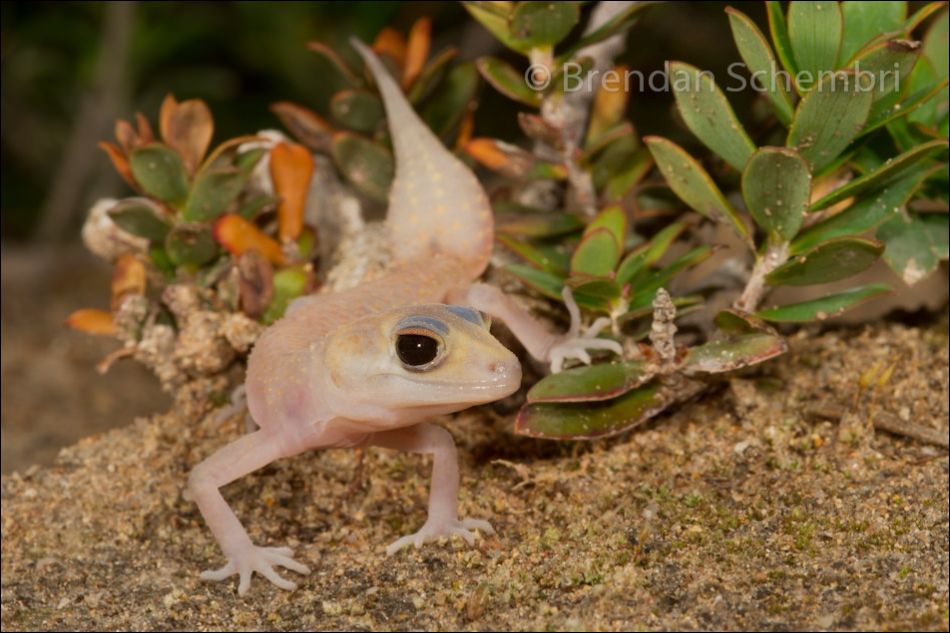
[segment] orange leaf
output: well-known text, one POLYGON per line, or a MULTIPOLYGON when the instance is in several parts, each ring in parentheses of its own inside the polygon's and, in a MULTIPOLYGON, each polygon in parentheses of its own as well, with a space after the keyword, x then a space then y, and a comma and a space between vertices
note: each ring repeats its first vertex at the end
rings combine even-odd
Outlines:
POLYGON ((130 123, 119 118, 116 122, 114 133, 120 147, 126 155, 135 149, 138 135, 130 123))
POLYGON ((283 101, 272 104, 270 108, 278 117, 296 139, 315 151, 329 151, 331 138, 336 130, 325 120, 310 109, 290 102, 283 101))
POLYGON ((231 253, 238 256, 247 251, 253 249, 258 251, 273 264, 280 266, 286 265, 287 261, 279 243, 265 234, 255 225, 241 216, 234 213, 222 215, 214 224, 213 233, 216 240, 231 253))
POLYGON ((409 88, 422 71, 429 54, 431 42, 431 19, 424 17, 419 19, 413 24, 409 36, 405 63, 402 76, 401 85, 404 90, 409 88))
POLYGON ((124 297, 131 294, 138 295, 144 295, 146 287, 146 272, 144 264, 132 253, 125 253, 118 258, 115 263, 111 283, 111 306, 113 310, 117 309, 124 297))
POLYGON ((97 145, 106 152, 113 164, 116 170, 129 185, 138 191, 138 186, 131 171, 129 163, 125 155, 117 145, 106 141, 102 141, 97 145))
POLYGON ((178 103, 170 93, 162 103, 160 114, 160 128, 162 139, 180 154, 189 175, 193 175, 209 147, 213 133, 213 120, 209 109, 203 101, 194 99, 178 103))
POLYGON ((462 149, 471 141, 474 128, 474 112, 470 107, 465 113, 460 123, 459 130, 455 145, 456 149, 462 149))
POLYGON ((279 235, 282 242, 296 240, 302 229, 305 204, 314 167, 313 157, 308 149, 302 145, 285 142, 275 144, 270 153, 270 172, 275 191, 280 198, 278 209, 279 235))
POLYGON ((505 168, 509 165, 511 159, 497 144, 494 140, 489 138, 480 137, 472 139, 465 144, 463 149, 478 162, 492 170, 501 170, 505 168))
POLYGON ((373 43, 372 48, 377 54, 389 56, 396 64, 398 68, 403 69, 406 59, 407 45, 404 37, 397 31, 390 27, 385 27, 379 33, 373 43))
POLYGON ((150 125, 147 118, 142 113, 138 112, 135 114, 138 130, 138 134, 139 142, 143 145, 152 143, 155 139, 150 125))
MULTIPOLYGON (((605 131, 622 121, 627 107, 629 94, 618 82, 612 82, 602 81, 595 95, 592 110, 587 138, 589 142, 595 140, 605 131)), ((613 70, 617 77, 627 77, 628 67, 624 65, 617 65, 613 70)))
POLYGON ((93 309, 79 309, 70 314, 65 321, 66 325, 77 330, 90 334, 105 335, 114 335, 116 330, 111 313, 103 310, 93 309))

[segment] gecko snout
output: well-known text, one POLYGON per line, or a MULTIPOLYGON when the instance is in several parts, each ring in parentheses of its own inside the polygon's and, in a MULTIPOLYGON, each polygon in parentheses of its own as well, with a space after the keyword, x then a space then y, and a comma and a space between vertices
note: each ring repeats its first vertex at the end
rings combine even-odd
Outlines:
POLYGON ((507 383, 512 382, 520 384, 521 374, 521 368, 520 364, 516 358, 512 357, 511 359, 495 360, 488 364, 488 371, 497 381, 507 383))

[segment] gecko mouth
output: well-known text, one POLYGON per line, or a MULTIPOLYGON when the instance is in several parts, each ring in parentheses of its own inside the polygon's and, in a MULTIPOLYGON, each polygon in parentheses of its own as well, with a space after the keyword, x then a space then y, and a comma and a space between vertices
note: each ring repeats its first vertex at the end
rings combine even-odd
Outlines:
POLYGON ((431 404, 447 404, 472 405, 489 402, 503 398, 515 392, 520 387, 521 371, 520 365, 516 362, 495 368, 493 377, 484 380, 458 381, 434 380, 421 377, 387 374, 386 378, 412 386, 404 395, 419 393, 419 397, 405 400, 401 403, 407 407, 431 404))

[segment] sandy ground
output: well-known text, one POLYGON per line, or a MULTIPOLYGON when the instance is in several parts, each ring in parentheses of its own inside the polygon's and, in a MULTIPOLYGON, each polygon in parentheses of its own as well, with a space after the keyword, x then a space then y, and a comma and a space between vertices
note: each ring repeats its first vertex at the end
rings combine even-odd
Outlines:
POLYGON ((356 452, 343 449, 317 452, 282 461, 226 487, 225 494, 258 544, 290 545, 313 572, 287 593, 255 577, 248 597, 237 597, 234 582, 203 583, 197 573, 223 561, 196 508, 182 493, 189 468, 240 432, 239 421, 190 423, 169 413, 91 438, 63 451, 53 466, 2 478, 2 617, 4 630, 27 629, 483 629, 948 629, 948 458, 945 450, 871 431, 868 423, 882 411, 948 431, 948 334, 944 324, 917 329, 887 324, 817 335, 803 332, 793 337, 791 354, 724 384, 714 392, 619 438, 593 443, 555 444, 512 437, 510 413, 487 408, 443 420, 461 445, 463 515, 491 519, 499 535, 480 539, 473 548, 457 540, 385 557, 383 546, 424 522, 429 466, 423 458, 374 449, 367 453, 364 478, 355 484, 356 452), (881 388, 861 390, 861 377, 893 365, 893 374, 881 388), (848 413, 840 420, 820 420, 810 410, 836 404, 848 413))

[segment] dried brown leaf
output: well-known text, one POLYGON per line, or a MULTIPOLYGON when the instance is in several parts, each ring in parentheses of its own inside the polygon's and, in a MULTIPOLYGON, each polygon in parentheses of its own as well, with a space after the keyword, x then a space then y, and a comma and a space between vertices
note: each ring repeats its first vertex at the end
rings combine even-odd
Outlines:
POLYGON ((336 130, 324 119, 308 108, 289 102, 284 101, 272 104, 271 109, 296 139, 314 151, 328 152, 330 147, 332 136, 336 130))
POLYGON ((191 176, 195 173, 209 147, 213 134, 213 118, 206 104, 202 100, 194 99, 178 103, 170 93, 162 103, 160 114, 160 130, 163 141, 177 151, 182 157, 187 173, 191 176))

